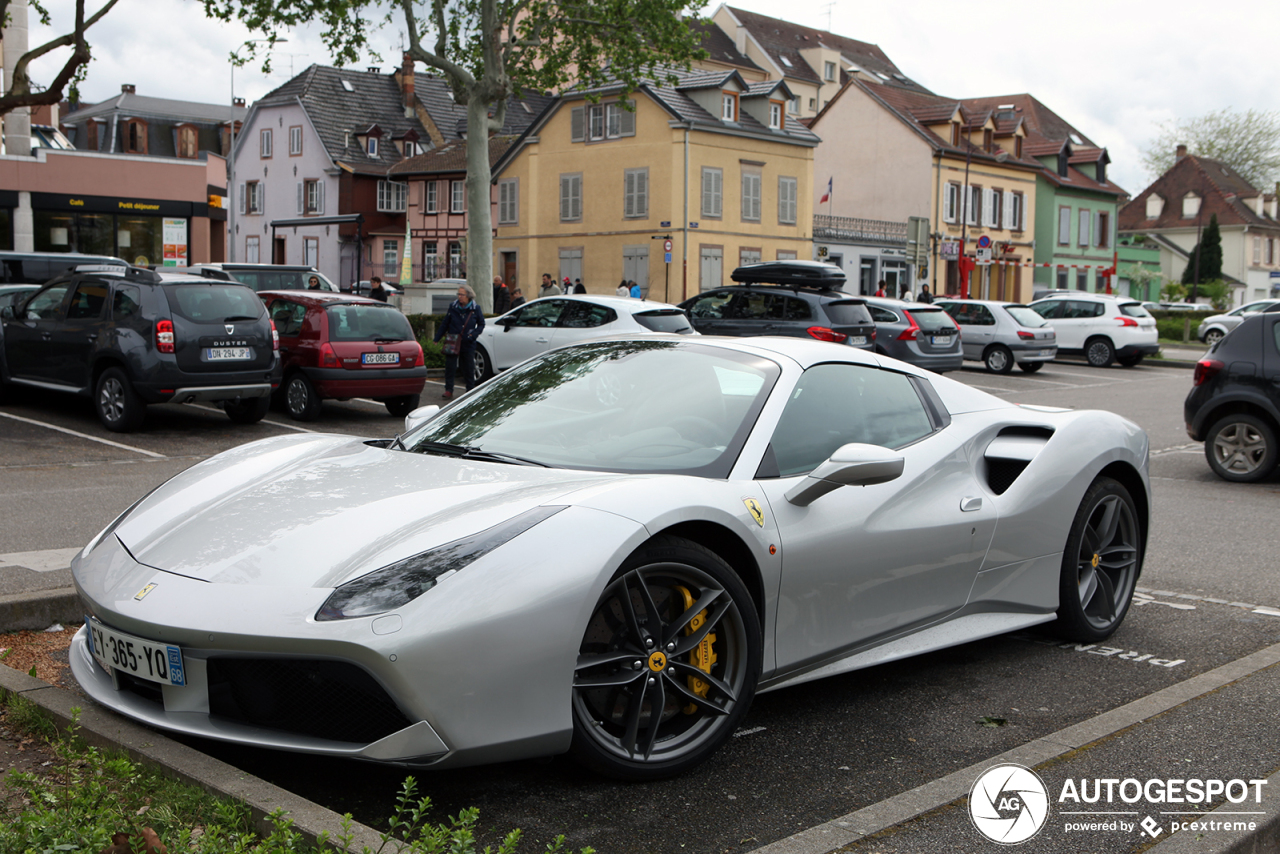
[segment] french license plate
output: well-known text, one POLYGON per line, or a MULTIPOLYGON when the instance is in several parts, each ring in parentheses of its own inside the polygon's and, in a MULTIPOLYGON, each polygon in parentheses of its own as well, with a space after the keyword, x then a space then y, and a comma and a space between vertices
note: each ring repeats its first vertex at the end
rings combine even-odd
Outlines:
POLYGON ((89 627, 90 650, 97 661, 108 671, 118 670, 144 680, 175 686, 185 686, 185 672, 181 649, 177 646, 150 641, 120 632, 91 619, 86 621, 89 627))
POLYGON ((950 345, 952 339, 950 335, 935 335, 930 338, 934 345, 946 346, 950 345))
POLYGON ((399 352, 383 353, 364 353, 361 358, 362 364, 398 364, 400 360, 399 352))
POLYGON ((233 347, 229 348, 205 348, 205 357, 207 361, 225 361, 248 360, 253 358, 252 348, 244 347, 233 347))
POLYGON ((868 342, 866 336, 850 336, 849 340, 851 345, 864 345, 868 342))

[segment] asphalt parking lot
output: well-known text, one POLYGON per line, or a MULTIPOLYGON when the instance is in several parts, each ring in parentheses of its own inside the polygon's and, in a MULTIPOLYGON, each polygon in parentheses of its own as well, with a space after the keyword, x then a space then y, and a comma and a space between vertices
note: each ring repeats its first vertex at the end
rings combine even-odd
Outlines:
MULTIPOLYGON (((416 776, 440 818, 469 806, 479 806, 488 843, 517 825, 525 830, 527 849, 535 850, 557 833, 602 852, 747 851, 868 808, 1032 741, 1047 738, 1280 643, 1280 596, 1274 580, 1273 528, 1280 480, 1239 486, 1217 480, 1183 429, 1181 405, 1191 381, 1190 371, 1150 366, 1096 370, 1077 363, 1053 363, 1035 375, 964 370, 954 378, 1016 402, 1113 410, 1139 423, 1151 437, 1154 504, 1151 537, 1138 601, 1120 631, 1104 646, 1062 645, 1046 633, 1005 636, 760 696, 735 737, 708 764, 678 779, 640 786, 615 784, 590 776, 562 758, 416 776)), ((52 566, 38 573, 12 556, 75 549, 150 488, 205 457, 250 440, 301 429, 383 437, 395 433, 401 423, 374 402, 327 403, 320 421, 300 426, 277 411, 257 426, 234 425, 218 410, 179 406, 152 407, 142 432, 120 436, 101 429, 86 402, 38 392, 18 392, 0 406, 0 593, 69 584, 66 570, 52 566)), ((1102 747, 1066 756, 1053 773, 1093 762, 1093 776, 1167 776, 1175 771, 1262 778, 1280 769, 1280 732, 1264 723, 1280 683, 1270 670, 1171 712, 1154 723, 1116 732, 1102 747)), ((405 772, 381 767, 196 743, 221 758, 367 824, 382 825, 405 772)), ((939 811, 856 842, 858 851, 993 850, 993 844, 976 835, 964 810, 939 811)), ((1135 851, 1154 841, 1136 833, 1095 834, 1086 840, 1051 826, 1025 850, 1135 851)), ((438 402, 439 385, 429 385, 423 403, 438 402)))

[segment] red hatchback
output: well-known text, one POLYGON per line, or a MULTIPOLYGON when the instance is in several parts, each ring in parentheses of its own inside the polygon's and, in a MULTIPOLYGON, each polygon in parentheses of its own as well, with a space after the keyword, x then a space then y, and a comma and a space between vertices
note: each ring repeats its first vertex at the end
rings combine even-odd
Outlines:
POLYGON ((384 403, 391 414, 401 418, 417 407, 427 377, 422 351, 405 316, 393 307, 375 300, 322 291, 289 291, 259 291, 278 332, 283 375, 280 394, 288 414, 296 420, 311 421, 319 416, 322 399, 372 398, 384 403))

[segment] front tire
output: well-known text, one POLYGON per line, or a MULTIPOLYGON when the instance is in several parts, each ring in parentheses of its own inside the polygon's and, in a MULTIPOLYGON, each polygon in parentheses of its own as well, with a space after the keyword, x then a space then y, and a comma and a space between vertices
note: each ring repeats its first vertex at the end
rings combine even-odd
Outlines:
POLYGON ((387 399, 384 403, 388 411, 391 415, 402 419, 419 406, 420 400, 420 395, 406 395, 387 399))
POLYGON ((1211 347, 1221 341, 1224 336, 1225 338, 1225 333, 1217 329, 1210 329, 1205 335, 1203 342, 1206 345, 1211 347))
POLYGON ((1062 560, 1058 616, 1055 629, 1069 639, 1092 642, 1105 639, 1114 633, 1127 614, 1142 563, 1144 538, 1140 520, 1130 493, 1124 485, 1110 478, 1100 477, 1089 486, 1073 521, 1062 560))
POLYGON ((224 406, 224 410, 232 422, 240 424, 253 424, 262 420, 268 412, 271 401, 269 395, 238 402, 227 402, 224 406))
POLYGON ((1019 369, 1027 373, 1034 373, 1040 370, 1043 366, 1044 362, 1020 362, 1018 365, 1019 369))
POLYGON ((720 557, 697 543, 677 537, 659 535, 629 557, 605 589, 587 625, 576 664, 572 702, 574 728, 571 751, 578 762, 599 773, 622 780, 643 781, 679 774, 705 761, 729 738, 751 704, 762 663, 761 629, 753 601, 742 581, 720 557))
POLYGON ((1246 414, 1230 414, 1217 421, 1206 436, 1204 453, 1211 468, 1220 478, 1232 482, 1255 482, 1266 478, 1275 470, 1277 462, 1277 444, 1275 431, 1262 419, 1246 414))
POLYGON ((999 374, 1007 374, 1012 371, 1014 364, 1014 359, 1008 348, 1001 345, 994 345, 988 349, 984 355, 984 362, 988 371, 999 374))
POLYGON ((111 367, 102 372, 95 386, 94 401, 97 414, 102 424, 111 432, 132 432, 140 427, 145 417, 145 404, 134 389, 127 375, 121 368, 111 367))
POLYGON ((286 383, 284 395, 286 410, 290 417, 295 420, 307 422, 316 420, 320 413, 321 405, 320 399, 313 386, 305 374, 299 372, 292 375, 286 383))
POLYGON ((1086 359, 1091 366, 1101 368, 1109 367, 1114 362, 1114 348, 1109 340, 1098 336, 1087 341, 1085 347, 1086 359))
POLYGON ((477 345, 474 350, 473 355, 473 372, 476 384, 481 383, 491 378, 495 375, 490 357, 485 349, 482 345, 477 345))

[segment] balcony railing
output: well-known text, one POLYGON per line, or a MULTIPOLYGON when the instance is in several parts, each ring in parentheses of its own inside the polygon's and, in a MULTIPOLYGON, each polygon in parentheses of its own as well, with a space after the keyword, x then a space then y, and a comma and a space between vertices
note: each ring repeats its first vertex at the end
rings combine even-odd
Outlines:
POLYGON ((813 218, 813 235, 816 240, 840 240, 903 246, 907 244, 908 230, 907 223, 859 218, 816 215, 813 218))

